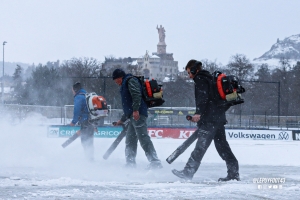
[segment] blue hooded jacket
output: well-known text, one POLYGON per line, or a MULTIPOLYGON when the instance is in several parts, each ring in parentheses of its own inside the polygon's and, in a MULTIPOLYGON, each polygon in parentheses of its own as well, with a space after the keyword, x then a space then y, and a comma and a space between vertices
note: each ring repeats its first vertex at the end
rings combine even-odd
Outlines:
POLYGON ((75 124, 79 121, 81 123, 89 119, 89 113, 86 102, 85 94, 87 93, 84 89, 80 89, 74 96, 74 111, 72 123, 75 124))

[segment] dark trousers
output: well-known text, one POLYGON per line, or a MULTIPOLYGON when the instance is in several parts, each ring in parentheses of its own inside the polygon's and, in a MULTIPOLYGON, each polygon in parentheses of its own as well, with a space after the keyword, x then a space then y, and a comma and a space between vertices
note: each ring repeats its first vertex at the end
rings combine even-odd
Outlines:
POLYGON ((85 121, 81 123, 80 133, 81 137, 81 143, 83 147, 85 155, 88 160, 93 161, 94 157, 94 147, 93 143, 94 139, 94 126, 87 121, 85 121))
POLYGON ((195 174, 199 167, 202 159, 206 151, 210 145, 213 139, 215 144, 216 149, 222 159, 226 162, 228 174, 235 174, 239 172, 239 167, 238 162, 236 158, 232 152, 230 147, 226 139, 225 128, 223 124, 213 123, 204 123, 199 126, 197 132, 198 130, 198 139, 195 147, 184 169, 187 175, 191 177, 195 174))
POLYGON ((147 117, 140 115, 140 119, 136 122, 131 115, 130 120, 128 126, 126 137, 126 145, 125 150, 126 162, 129 164, 135 164, 136 162, 135 160, 137 152, 137 144, 139 140, 141 146, 144 151, 147 158, 149 162, 160 162, 160 161, 157 156, 157 154, 154 147, 147 130, 147 122, 146 124, 147 117))

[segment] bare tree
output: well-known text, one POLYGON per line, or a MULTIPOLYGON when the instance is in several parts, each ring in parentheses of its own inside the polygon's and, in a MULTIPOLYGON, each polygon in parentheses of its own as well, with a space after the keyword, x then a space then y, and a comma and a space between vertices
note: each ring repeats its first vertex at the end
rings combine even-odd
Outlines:
POLYGON ((217 70, 219 71, 223 71, 221 66, 216 63, 216 61, 210 61, 206 59, 202 60, 201 61, 204 67, 204 69, 212 73, 217 70))
POLYGON ((231 60, 228 64, 227 66, 232 74, 236 76, 240 79, 244 80, 248 80, 252 78, 253 77, 254 65, 250 63, 249 59, 247 59, 245 55, 239 54, 235 54, 237 55, 232 56, 231 60))

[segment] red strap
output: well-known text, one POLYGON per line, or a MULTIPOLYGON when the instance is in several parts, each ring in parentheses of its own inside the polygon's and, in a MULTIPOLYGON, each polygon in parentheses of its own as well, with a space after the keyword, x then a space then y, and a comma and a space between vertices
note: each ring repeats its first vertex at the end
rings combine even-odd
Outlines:
POLYGON ((222 83, 222 78, 227 76, 224 74, 220 74, 217 78, 217 88, 221 98, 225 100, 226 98, 226 96, 223 90, 222 83))
POLYGON ((149 80, 146 80, 145 83, 147 94, 149 97, 153 97, 152 91, 151 88, 149 80))

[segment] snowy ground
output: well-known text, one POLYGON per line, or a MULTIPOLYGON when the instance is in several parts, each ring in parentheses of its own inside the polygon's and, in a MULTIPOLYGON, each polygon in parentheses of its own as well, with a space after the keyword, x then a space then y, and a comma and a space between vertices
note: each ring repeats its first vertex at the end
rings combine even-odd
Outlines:
POLYGON ((124 141, 118 147, 108 160, 103 160, 102 156, 114 139, 95 139, 95 163, 89 163, 84 158, 80 140, 77 140, 64 149, 60 146, 66 138, 46 138, 47 126, 39 126, 47 120, 38 116, 34 116, 17 125, 12 125, 7 121, 1 119, 0 145, 1 149, 0 164, 0 199, 54 199, 58 200, 67 199, 190 199, 298 199, 300 194, 300 176, 299 172, 300 162, 299 156, 300 143, 295 141, 256 141, 230 140, 229 142, 240 164, 241 182, 233 181, 226 183, 217 183, 218 178, 226 175, 226 168, 225 164, 218 155, 213 144, 209 148, 197 173, 192 182, 185 182, 172 175, 171 168, 182 169, 186 162, 193 147, 188 148, 185 153, 170 165, 164 160, 184 141, 179 139, 152 139, 158 154, 165 168, 157 171, 144 171, 147 161, 141 148, 138 149, 137 161, 138 165, 137 170, 130 170, 122 168, 125 163, 124 154, 124 141), (261 184, 253 183, 253 178, 285 178, 285 183, 277 184, 261 184), (273 189, 274 185, 281 185, 281 189, 273 189), (262 185, 263 189, 257 189, 262 185))

